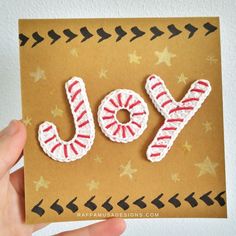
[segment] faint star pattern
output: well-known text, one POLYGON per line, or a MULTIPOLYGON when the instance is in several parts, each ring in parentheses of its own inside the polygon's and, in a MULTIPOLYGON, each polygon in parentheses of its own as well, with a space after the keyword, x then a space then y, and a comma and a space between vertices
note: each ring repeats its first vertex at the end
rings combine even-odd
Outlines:
POLYGON ((120 167, 122 171, 120 174, 120 177, 127 175, 131 180, 133 178, 133 174, 138 171, 137 170, 137 169, 132 168, 131 166, 131 162, 130 159, 126 165, 121 165, 120 167))
POLYGON ((51 114, 52 114, 54 118, 58 116, 60 116, 60 118, 63 114, 63 110, 59 109, 56 105, 55 108, 51 110, 51 114))
POLYGON ((192 148, 192 145, 189 144, 187 140, 186 140, 184 144, 183 145, 184 150, 190 152, 192 148))
POLYGON ((187 77, 182 73, 178 76, 178 83, 182 83, 186 84, 186 80, 190 79, 187 77))
POLYGON ((174 183, 175 181, 175 183, 180 181, 179 174, 177 173, 173 173, 175 174, 171 174, 171 179, 174 183))
POLYGON ((79 56, 78 49, 77 48, 73 48, 70 50, 70 54, 75 57, 78 57, 79 56))
POLYGON ((94 159, 94 161, 96 161, 98 163, 102 163, 102 158, 101 157, 97 155, 94 159))
POLYGON ((25 125, 26 126, 31 126, 32 124, 32 118, 31 118, 27 116, 27 117, 22 120, 22 121, 25 125))
POLYGON ((98 189, 100 183, 98 181, 92 180, 91 181, 87 183, 87 188, 88 186, 89 191, 94 191, 92 190, 98 189))
POLYGON ((164 63, 168 66, 171 66, 171 59, 175 57, 176 57, 176 55, 170 52, 169 52, 167 47, 165 47, 163 51, 159 52, 161 51, 155 51, 155 55, 158 57, 158 61, 155 63, 158 65, 162 63, 164 63))
POLYGON ((108 71, 104 69, 101 69, 99 73, 99 78, 101 78, 102 80, 102 78, 106 79, 107 77, 107 73, 108 71))
POLYGON ((212 123, 207 121, 206 122, 202 124, 206 133, 212 130, 212 123))
POLYGON ((209 174, 215 176, 216 176, 216 170, 215 172, 216 167, 220 164, 212 162, 209 158, 208 155, 203 162, 195 164, 195 166, 199 168, 200 170, 199 175, 198 173, 198 177, 203 176, 201 175, 209 174))
POLYGON ((50 182, 45 180, 43 177, 44 176, 40 176, 39 180, 37 181, 32 182, 35 184, 35 190, 38 191, 41 189, 39 188, 43 188, 48 189, 48 184, 49 186, 50 182))
POLYGON ((218 60, 213 56, 209 56, 205 59, 209 62, 209 64, 213 65, 211 64, 216 64, 218 60))
POLYGON ((137 55, 136 51, 133 51, 133 53, 129 53, 128 55, 129 59, 129 63, 131 63, 140 64, 142 57, 137 55))
POLYGON ((46 80, 45 71, 43 70, 39 67, 38 66, 35 72, 31 72, 30 75, 33 79, 35 83, 41 80, 46 80))

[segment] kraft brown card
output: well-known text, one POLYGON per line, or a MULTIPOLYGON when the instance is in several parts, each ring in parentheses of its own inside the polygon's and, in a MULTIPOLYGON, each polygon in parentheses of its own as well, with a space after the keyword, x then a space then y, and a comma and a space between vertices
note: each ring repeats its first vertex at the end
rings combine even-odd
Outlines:
POLYGON ((97 219, 112 217, 135 218, 172 217, 226 217, 226 199, 224 153, 220 37, 219 18, 161 18, 117 19, 69 19, 19 20, 19 29, 23 119, 28 131, 27 143, 24 151, 25 163, 25 196, 26 218, 28 223, 97 219), (128 114, 123 111, 122 107, 128 107, 128 114), (191 119, 185 119, 191 113, 191 119), (167 106, 174 106, 169 111, 167 106), (166 96, 168 99, 160 103, 166 96), (82 103, 77 103, 81 97, 82 103))

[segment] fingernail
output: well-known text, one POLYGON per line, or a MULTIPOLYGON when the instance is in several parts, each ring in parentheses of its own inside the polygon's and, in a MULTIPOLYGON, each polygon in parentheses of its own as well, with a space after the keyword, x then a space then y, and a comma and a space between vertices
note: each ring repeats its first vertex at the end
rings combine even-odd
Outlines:
POLYGON ((12 120, 6 128, 1 131, 2 136, 3 135, 7 135, 11 136, 15 134, 16 132, 17 134, 18 129, 17 125, 16 125, 18 121, 14 120, 12 120))

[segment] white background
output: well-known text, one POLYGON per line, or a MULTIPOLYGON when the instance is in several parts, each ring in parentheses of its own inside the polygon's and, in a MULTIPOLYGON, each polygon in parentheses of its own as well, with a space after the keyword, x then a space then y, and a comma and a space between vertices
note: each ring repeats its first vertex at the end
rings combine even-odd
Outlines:
MULTIPOLYGON (((20 1, 8 0, 0 0, 0 128, 3 128, 12 118, 21 119, 21 113, 20 82, 18 52, 18 18, 81 18, 90 17, 94 18, 107 17, 154 17, 195 16, 220 16, 221 26, 222 59, 223 75, 224 113, 225 139, 226 165, 226 171, 228 206, 228 219, 164 219, 126 220, 127 224, 127 229, 124 235, 215 235, 236 235, 236 147, 236 121, 236 98, 235 94, 236 88, 236 78, 235 74, 236 66, 236 16, 236 0, 210 0, 206 1, 202 0, 180 1, 176 0, 150 1, 141 0, 97 1, 93 0, 67 1, 53 0, 49 1, 18 0, 20 1)), ((51 235, 61 231, 83 226, 93 222, 89 222, 82 222, 60 223, 52 224, 34 235, 51 235)))

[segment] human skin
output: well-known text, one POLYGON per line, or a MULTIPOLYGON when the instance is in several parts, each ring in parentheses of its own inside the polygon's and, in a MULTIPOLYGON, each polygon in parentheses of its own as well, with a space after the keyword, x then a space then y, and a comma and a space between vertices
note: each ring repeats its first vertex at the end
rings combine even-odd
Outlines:
MULTIPOLYGON (((30 225, 25 223, 24 200, 24 177, 23 179, 24 168, 22 168, 11 174, 10 175, 10 170, 18 161, 22 153, 26 140, 27 135, 25 125, 19 121, 13 120, 6 128, 0 132, 0 208, 0 235, 9 236, 25 236, 32 235, 32 233, 46 226, 46 224, 30 225)), ((101 222, 82 228, 70 231, 59 233, 60 236, 95 236, 99 235, 108 236, 116 236, 121 235, 124 231, 126 226, 124 220, 122 219, 111 218, 101 222)))

